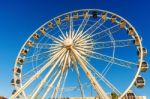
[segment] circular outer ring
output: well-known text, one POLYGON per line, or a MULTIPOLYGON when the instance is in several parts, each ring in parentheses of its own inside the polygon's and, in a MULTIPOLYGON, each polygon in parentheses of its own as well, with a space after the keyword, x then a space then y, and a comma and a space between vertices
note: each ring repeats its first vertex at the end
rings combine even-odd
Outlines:
MULTIPOLYGON (((132 27, 135 33, 138 38, 139 41, 140 41, 140 38, 136 30, 131 24, 132 23, 128 23, 130 22, 128 21, 124 18, 112 12, 106 10, 96 9, 82 9, 80 10, 76 10, 65 13, 53 18, 53 19, 52 19, 48 21, 42 25, 37 29, 33 32, 23 45, 20 50, 17 56, 14 67, 18 66, 17 65, 17 60, 19 57, 21 53, 21 51, 24 47, 28 40, 30 40, 30 37, 31 39, 34 33, 35 33, 41 28, 47 24, 52 20, 60 17, 67 14, 75 12, 84 11, 93 11, 106 12, 106 13, 114 15, 121 19, 122 19, 131 27, 132 27)), ((138 76, 140 72, 143 59, 143 53, 142 55, 143 51, 142 49, 140 54, 141 56, 139 60, 140 61, 138 69, 135 75, 133 80, 132 81, 129 85, 127 89, 123 92, 121 96, 120 95, 118 99, 124 98, 123 97, 131 88, 134 84, 134 83, 136 80, 136 79, 138 76)), ((139 47, 140 49, 144 47, 142 47, 142 42, 140 42, 138 43, 140 44, 139 47)), ((16 90, 19 89, 18 86, 15 86, 16 90)), ((26 98, 26 95, 23 90, 23 94, 26 98)), ((16 79, 15 73, 13 76, 14 76, 14 79, 16 79)), ((22 86, 21 82, 20 85, 21 86, 22 86)))

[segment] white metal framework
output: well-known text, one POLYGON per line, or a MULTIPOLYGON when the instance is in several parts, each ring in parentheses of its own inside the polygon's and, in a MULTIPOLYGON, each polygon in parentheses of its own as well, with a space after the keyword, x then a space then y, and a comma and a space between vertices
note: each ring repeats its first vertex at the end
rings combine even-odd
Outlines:
POLYGON ((103 10, 95 9, 83 9, 66 13, 56 17, 49 21, 44 24, 35 31, 27 40, 22 47, 17 57, 15 65, 13 71, 14 77, 11 82, 15 87, 15 89, 12 94, 11 99, 19 98, 24 99, 41 99, 50 98, 73 97, 87 97, 91 96, 95 97, 98 96, 103 99, 109 99, 110 92, 115 92, 119 97, 121 99, 131 88, 134 84, 138 87, 143 87, 145 83, 143 77, 138 75, 141 72, 145 72, 148 67, 147 61, 146 63, 143 58, 147 54, 147 50, 143 48, 141 43, 142 39, 132 25, 126 20, 120 16, 111 12, 103 10), (122 81, 127 80, 126 86, 122 81))

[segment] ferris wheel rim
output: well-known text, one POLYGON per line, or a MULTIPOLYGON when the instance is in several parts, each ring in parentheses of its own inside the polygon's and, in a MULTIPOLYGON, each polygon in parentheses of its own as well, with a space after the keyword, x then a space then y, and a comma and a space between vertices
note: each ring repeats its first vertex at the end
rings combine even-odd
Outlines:
MULTIPOLYGON (((135 32, 135 33, 138 37, 139 41, 140 40, 138 32, 136 30, 130 22, 129 22, 124 18, 120 16, 119 15, 112 12, 107 11, 107 10, 93 9, 80 9, 82 10, 77 10, 68 12, 55 17, 50 20, 46 22, 42 25, 36 30, 30 35, 32 36, 29 36, 29 37, 25 42, 21 48, 20 50, 16 59, 15 66, 17 65, 17 59, 19 58, 21 51, 21 49, 23 49, 28 40, 30 40, 30 39, 33 35, 35 33, 42 27, 46 25, 46 24, 52 20, 54 20, 54 19, 65 15, 71 13, 81 11, 87 11, 85 10, 91 11, 95 11, 96 10, 97 11, 111 13, 109 14, 115 15, 121 19, 125 20, 125 21, 128 25, 132 27, 135 32)), ((142 55, 143 51, 142 49, 140 54, 141 54, 140 60, 139 58, 140 63, 138 68, 137 73, 136 73, 134 78, 128 87, 119 98, 120 99, 127 93, 130 88, 131 90, 131 88, 136 80, 136 79, 140 73, 142 63, 143 59, 143 53, 142 55)), ((142 47, 142 43, 141 41, 139 47, 142 48, 144 47, 142 47)), ((16 77, 14 74, 14 79, 16 77)), ((22 86, 22 83, 20 83, 21 85, 19 86, 22 86)), ((17 89, 18 89, 16 86, 14 87, 17 89)))

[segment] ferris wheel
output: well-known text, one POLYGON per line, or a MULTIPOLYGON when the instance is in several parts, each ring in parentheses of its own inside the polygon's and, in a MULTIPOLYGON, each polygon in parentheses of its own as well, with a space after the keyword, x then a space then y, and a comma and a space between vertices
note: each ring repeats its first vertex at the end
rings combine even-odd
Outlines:
POLYGON ((148 63, 144 59, 147 53, 147 49, 142 46, 142 39, 137 32, 133 26, 126 20, 120 16, 114 13, 108 11, 96 9, 82 9, 62 14, 50 20, 37 29, 26 41, 22 47, 16 59, 15 65, 13 71, 14 78, 11 81, 11 83, 15 88, 10 98, 13 99, 19 98, 24 99, 44 99, 51 98, 74 97, 99 97, 102 99, 109 99, 110 93, 113 92, 117 94, 120 99, 131 89, 136 87, 141 88, 145 85, 145 81, 143 77, 141 72, 146 72, 148 68, 148 63))

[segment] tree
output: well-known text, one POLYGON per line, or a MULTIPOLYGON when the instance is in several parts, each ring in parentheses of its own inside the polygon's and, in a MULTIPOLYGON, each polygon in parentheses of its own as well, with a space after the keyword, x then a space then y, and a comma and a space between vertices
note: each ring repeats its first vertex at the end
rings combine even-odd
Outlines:
POLYGON ((111 95, 112 99, 118 99, 118 95, 114 92, 112 92, 111 95))

